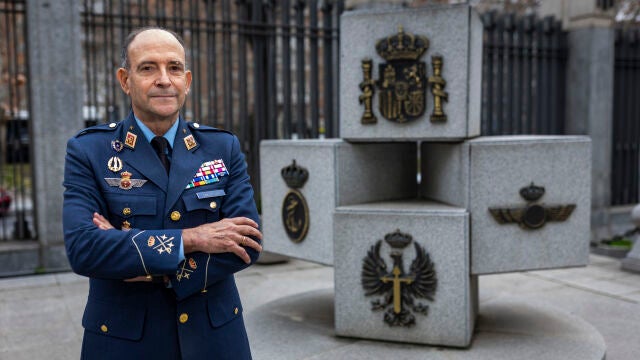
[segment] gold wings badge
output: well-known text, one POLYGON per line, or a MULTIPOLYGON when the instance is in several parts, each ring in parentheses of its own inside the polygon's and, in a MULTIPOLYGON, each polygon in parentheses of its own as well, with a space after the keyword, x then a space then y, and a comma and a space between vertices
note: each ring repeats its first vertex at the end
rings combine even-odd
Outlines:
POLYGON ((529 202, 524 207, 490 207, 489 211, 495 220, 501 224, 516 223, 524 229, 532 230, 541 228, 548 222, 561 222, 565 221, 569 218, 576 206, 575 204, 563 204, 545 205, 535 202, 545 194, 545 188, 540 186, 535 186, 533 182, 527 187, 520 188, 520 195, 529 202))

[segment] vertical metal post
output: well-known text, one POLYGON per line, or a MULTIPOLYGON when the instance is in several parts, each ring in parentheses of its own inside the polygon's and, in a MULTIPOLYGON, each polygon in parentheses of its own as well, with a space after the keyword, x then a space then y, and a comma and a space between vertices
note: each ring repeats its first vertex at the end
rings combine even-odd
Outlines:
MULTIPOLYGON (((248 114, 248 105, 249 103, 247 85, 247 56, 246 51, 248 32, 253 29, 245 27, 238 27, 237 35, 238 39, 238 74, 238 93, 239 97, 238 106, 238 115, 240 124, 239 135, 242 151, 247 153, 251 150, 250 147, 251 142, 249 141, 250 125, 248 114)), ((242 23, 248 23, 248 5, 246 0, 236 0, 237 14, 238 21, 242 23)), ((254 94, 254 98, 262 95, 260 94, 254 94)))
POLYGON ((324 0, 324 3, 321 9, 323 22, 323 68, 325 69, 324 82, 324 95, 323 93, 324 109, 323 107, 325 133, 326 137, 334 137, 337 135, 337 131, 333 125, 334 121, 333 100, 334 91, 333 72, 329 70, 333 68, 333 45, 334 43, 332 37, 332 12, 334 5, 332 0, 324 0))
POLYGON ((291 108, 292 104, 291 77, 291 61, 290 38, 291 31, 290 20, 290 4, 289 0, 282 0, 282 68, 283 104, 283 139, 291 138, 292 118, 292 113, 291 108))
POLYGON ((311 65, 310 72, 310 99, 311 121, 311 138, 318 138, 319 128, 319 76, 318 53, 318 0, 309 0, 310 20, 310 35, 310 61, 311 65))
POLYGON ((222 24, 223 50, 223 67, 228 70, 223 72, 224 91, 223 95, 224 99, 224 128, 228 130, 233 130, 233 75, 231 70, 232 68, 232 49, 233 47, 231 41, 231 19, 230 0, 222 0, 222 16, 223 20, 222 24))
POLYGON ((296 90, 296 133, 299 138, 303 138, 307 137, 307 131, 305 111, 306 109, 305 98, 306 94, 305 69, 305 50, 304 33, 305 29, 304 22, 304 10, 306 5, 304 0, 297 0, 295 5, 296 19, 296 90))

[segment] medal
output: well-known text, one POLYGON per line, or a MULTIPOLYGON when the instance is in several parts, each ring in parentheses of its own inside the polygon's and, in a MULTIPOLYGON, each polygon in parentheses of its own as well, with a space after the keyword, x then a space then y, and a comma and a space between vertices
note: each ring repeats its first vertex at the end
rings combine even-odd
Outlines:
POLYGON ((112 140, 111 145, 112 149, 116 151, 116 152, 120 152, 123 148, 123 144, 120 140, 116 139, 114 140, 112 140))

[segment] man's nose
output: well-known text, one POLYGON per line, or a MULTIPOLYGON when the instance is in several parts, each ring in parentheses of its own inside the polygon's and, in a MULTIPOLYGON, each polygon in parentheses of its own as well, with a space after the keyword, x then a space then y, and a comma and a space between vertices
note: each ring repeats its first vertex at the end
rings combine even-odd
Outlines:
POLYGON ((169 71, 165 68, 161 68, 159 73, 159 77, 157 78, 155 82, 156 86, 162 87, 169 86, 171 83, 168 72, 169 71))

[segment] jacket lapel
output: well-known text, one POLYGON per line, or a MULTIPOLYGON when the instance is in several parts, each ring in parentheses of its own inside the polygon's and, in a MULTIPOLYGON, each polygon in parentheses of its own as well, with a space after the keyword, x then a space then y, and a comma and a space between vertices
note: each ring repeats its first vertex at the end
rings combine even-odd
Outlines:
POLYGON ((120 156, 125 163, 134 168, 152 182, 156 184, 162 191, 166 191, 168 181, 168 177, 164 168, 157 155, 136 124, 133 113, 130 113, 129 117, 125 120, 122 128, 121 141, 125 144, 128 131, 137 137, 133 148, 125 145, 120 156))
POLYGON ((195 151, 201 146, 197 142, 191 149, 187 149, 185 138, 193 136, 185 121, 180 117, 180 122, 178 130, 175 137, 169 178, 169 186, 167 190, 167 194, 165 206, 166 210, 172 208, 185 189, 188 183, 192 180, 202 161, 200 157, 195 155, 195 151))

